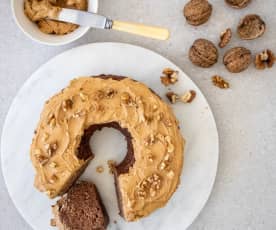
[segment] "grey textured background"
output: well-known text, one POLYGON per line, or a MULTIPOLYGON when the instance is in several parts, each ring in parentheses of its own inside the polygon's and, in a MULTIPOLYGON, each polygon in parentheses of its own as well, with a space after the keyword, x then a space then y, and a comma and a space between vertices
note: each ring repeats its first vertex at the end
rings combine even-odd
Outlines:
MULTIPOLYGON (((212 108, 216 118, 220 139, 220 157, 218 173, 215 185, 209 201, 203 211, 189 230, 276 230, 276 224, 276 65, 272 70, 258 71, 254 69, 253 65, 246 71, 240 74, 229 74, 221 63, 222 56, 225 50, 220 50, 220 62, 210 69, 202 69, 192 66, 187 57, 187 51, 194 39, 201 37, 207 38, 217 43, 219 35, 225 28, 230 27, 235 30, 237 24, 240 18, 248 13, 259 13, 267 23, 267 30, 264 36, 254 41, 240 41, 235 33, 229 47, 241 45, 251 49, 254 54, 265 48, 271 48, 276 54, 276 0, 254 0, 248 8, 241 10, 234 10, 226 6, 223 0, 210 0, 214 7, 212 16, 208 23, 197 28, 187 25, 182 15, 182 9, 187 0, 134 0, 130 1, 120 0, 100 0, 100 12, 116 18, 160 25, 168 27, 172 34, 171 39, 167 42, 161 42, 116 32, 90 30, 83 38, 72 44, 61 47, 49 47, 37 44, 26 38, 13 21, 8 0, 0 0, 0 128, 2 128, 5 116, 13 98, 26 79, 42 64, 57 54, 72 47, 88 43, 108 41, 131 43, 151 49, 167 57, 184 70, 198 85, 206 96, 212 108), (213 87, 209 78, 214 74, 220 74, 230 81, 231 89, 224 91, 213 87)), ((10 200, 0 171, 0 230, 30 230, 30 228, 20 216, 10 200)), ((23 134, 25 130, 18 130, 23 134)))

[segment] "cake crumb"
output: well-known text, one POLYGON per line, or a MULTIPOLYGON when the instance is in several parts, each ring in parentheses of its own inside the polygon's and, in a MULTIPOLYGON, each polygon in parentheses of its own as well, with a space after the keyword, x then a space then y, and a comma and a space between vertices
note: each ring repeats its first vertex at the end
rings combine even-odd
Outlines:
POLYGON ((212 77, 212 81, 213 85, 219 88, 224 89, 228 89, 230 86, 230 84, 224 79, 220 76, 216 75, 212 77))
POLYGON ((96 169, 97 173, 103 173, 104 171, 104 167, 100 165, 99 167, 98 165, 96 169))
POLYGON ((112 160, 108 160, 107 163, 109 168, 109 172, 110 174, 114 174, 115 171, 116 161, 112 160))

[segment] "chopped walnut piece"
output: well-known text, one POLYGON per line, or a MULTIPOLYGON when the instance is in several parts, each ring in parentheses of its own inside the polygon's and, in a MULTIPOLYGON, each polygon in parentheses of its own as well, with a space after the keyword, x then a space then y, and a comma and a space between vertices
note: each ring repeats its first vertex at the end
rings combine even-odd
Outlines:
POLYGON ((43 132, 42 139, 44 142, 48 140, 49 136, 49 134, 48 133, 44 133, 43 132))
POLYGON ((109 98, 113 98, 116 93, 117 93, 114 89, 110 88, 108 89, 107 89, 106 93, 106 97, 109 98))
POLYGON ((174 104, 179 101, 180 101, 184 103, 191 103, 194 99, 196 96, 196 92, 194 90, 190 90, 188 91, 181 96, 173 92, 168 92, 166 95, 169 101, 173 104, 174 104))
POLYGON ((49 165, 50 168, 56 168, 57 167, 57 163, 55 162, 51 162, 49 165))
POLYGON ((43 166, 48 163, 49 159, 48 157, 41 155, 36 155, 36 158, 39 163, 43 166))
POLYGON ((159 166, 160 170, 164 170, 167 166, 165 162, 163 161, 162 161, 159 166))
POLYGON ((46 193, 46 195, 51 197, 55 192, 55 190, 48 190, 44 193, 46 193))
POLYGON ((105 94, 103 90, 98 90, 97 92, 96 90, 94 97, 96 100, 100 100, 104 98, 105 96, 105 94))
POLYGON ((115 166, 116 168, 116 161, 112 160, 108 160, 107 163, 109 168, 109 172, 110 174, 114 174, 114 173, 116 169, 115 166))
POLYGON ((153 145, 155 141, 155 138, 153 134, 150 134, 145 140, 145 145, 148 146, 153 145))
POLYGON ((220 48, 224 48, 230 41, 232 37, 232 32, 230 28, 228 28, 223 32, 221 33, 220 38, 219 46, 220 48))
POLYGON ((152 163, 154 158, 153 157, 152 155, 149 155, 147 159, 148 159, 148 161, 152 163))
POLYGON ((174 104, 178 101, 179 97, 179 95, 174 93, 175 92, 168 92, 166 95, 166 96, 171 103, 174 104))
POLYGON ((78 111, 73 114, 72 117, 74 118, 78 118, 83 116, 87 113, 86 112, 82 110, 83 111, 78 111))
POLYGON ((81 92, 79 94, 80 97, 83 102, 88 100, 88 97, 85 93, 81 92))
POLYGON ((255 67, 258 69, 265 69, 266 67, 271 68, 274 64, 275 60, 276 62, 276 57, 272 51, 268 49, 267 49, 256 55, 255 60, 255 67))
POLYGON ((130 94, 126 92, 123 92, 121 95, 121 102, 126 105, 131 106, 132 106, 136 105, 135 101, 131 98, 130 94))
POLYGON ((166 136, 165 139, 165 140, 167 144, 167 151, 168 153, 172 153, 174 150, 175 149, 174 146, 171 141, 171 137, 170 136, 166 136))
POLYGON ((174 176, 174 173, 171 169, 167 174, 167 175, 171 180, 174 176))
POLYGON ((50 179, 49 180, 50 183, 53 184, 58 180, 58 177, 56 175, 52 175, 50 179))
POLYGON ((62 108, 64 112, 65 110, 65 112, 69 110, 70 109, 72 109, 73 105, 73 101, 71 99, 67 99, 63 101, 62 104, 62 108))
POLYGON ((51 129, 55 128, 56 124, 56 120, 54 115, 51 115, 48 121, 48 125, 49 125, 51 129))
POLYGON ((170 68, 165 68, 162 73, 163 73, 163 76, 160 77, 161 81, 162 84, 166 86, 170 85, 171 84, 175 84, 178 80, 178 78, 179 72, 174 70, 170 68))
POLYGON ((222 89, 228 89, 230 86, 228 82, 221 77, 217 75, 213 76, 212 79, 213 85, 214 85, 222 89))
POLYGON ((45 144, 45 148, 47 152, 48 155, 51 156, 54 154, 58 147, 58 146, 57 142, 54 142, 50 144, 45 144))
POLYGON ((157 174, 155 173, 150 176, 149 176, 141 181, 137 186, 136 195, 137 193, 138 198, 143 199, 144 199, 148 196, 152 196, 150 197, 156 196, 156 195, 158 191, 161 187, 161 177, 157 174))
POLYGON ((98 173, 103 173, 104 171, 104 167, 100 165, 101 166, 97 166, 96 171, 98 173))
POLYGON ((196 96, 196 92, 194 90, 190 90, 188 91, 180 97, 180 100, 184 103, 191 103, 194 99, 196 96))

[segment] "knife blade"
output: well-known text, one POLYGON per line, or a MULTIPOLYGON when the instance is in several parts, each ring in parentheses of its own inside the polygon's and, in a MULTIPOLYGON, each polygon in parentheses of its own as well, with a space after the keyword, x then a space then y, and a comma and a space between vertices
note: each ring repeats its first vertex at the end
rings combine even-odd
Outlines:
POLYGON ((85 26, 102 29, 111 29, 112 27, 112 20, 111 20, 104 16, 89 12, 77 10, 62 8, 56 19, 60 21, 69 22, 83 26, 85 26))

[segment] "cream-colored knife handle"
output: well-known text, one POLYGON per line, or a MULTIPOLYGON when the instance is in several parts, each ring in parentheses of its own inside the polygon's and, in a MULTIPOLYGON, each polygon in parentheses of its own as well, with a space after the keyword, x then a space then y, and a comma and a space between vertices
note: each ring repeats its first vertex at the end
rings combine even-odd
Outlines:
POLYGON ((121 21, 116 21, 114 20, 112 25, 112 29, 116 30, 130 33, 147 37, 155 39, 163 40, 167 40, 169 37, 169 32, 167 29, 159 27, 149 26, 141 24, 127 22, 121 21))

